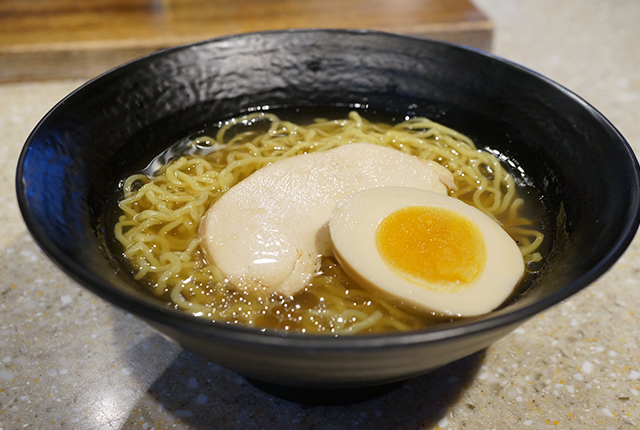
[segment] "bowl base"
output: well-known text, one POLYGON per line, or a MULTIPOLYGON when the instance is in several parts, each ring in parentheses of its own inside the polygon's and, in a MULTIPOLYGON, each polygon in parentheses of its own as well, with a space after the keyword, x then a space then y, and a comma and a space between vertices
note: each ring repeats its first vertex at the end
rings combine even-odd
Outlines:
POLYGON ((339 389, 313 388, 292 387, 246 378, 249 383, 268 394, 275 396, 284 400, 306 405, 321 406, 333 406, 348 405, 367 401, 385 394, 393 390, 399 386, 401 382, 390 383, 376 386, 339 389))

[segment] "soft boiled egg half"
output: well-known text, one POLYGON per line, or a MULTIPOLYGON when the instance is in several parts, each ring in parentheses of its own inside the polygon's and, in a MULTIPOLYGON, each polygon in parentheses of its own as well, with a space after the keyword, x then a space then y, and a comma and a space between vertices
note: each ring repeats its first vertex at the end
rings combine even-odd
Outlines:
POLYGON ((404 304, 451 316, 476 316, 492 311, 503 303, 512 292, 524 273, 524 262, 517 244, 494 220, 479 210, 455 198, 425 190, 408 187, 380 187, 357 192, 341 200, 332 213, 329 225, 334 252, 345 272, 362 287, 378 289, 404 304))

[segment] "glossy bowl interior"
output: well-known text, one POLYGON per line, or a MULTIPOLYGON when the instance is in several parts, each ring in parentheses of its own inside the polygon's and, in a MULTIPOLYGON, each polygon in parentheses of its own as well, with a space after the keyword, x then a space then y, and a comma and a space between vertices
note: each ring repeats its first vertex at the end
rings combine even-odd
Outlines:
POLYGON ((627 142, 601 114, 568 90, 531 71, 485 53, 435 41, 374 32, 335 30, 299 30, 238 35, 166 50, 117 68, 80 87, 52 109, 33 130, 20 157, 17 180, 18 199, 28 228, 45 253, 74 280, 96 294, 139 317, 186 348, 254 380, 294 387, 343 388, 379 385, 416 376, 483 349, 532 316, 583 289, 610 268, 630 242, 638 226, 639 166, 627 142), (314 336, 261 330, 210 322, 173 311, 142 292, 125 271, 119 269, 104 240, 104 215, 116 184, 128 173, 143 166, 162 149, 208 124, 252 110, 285 107, 332 107, 360 107, 402 115, 423 115, 457 129, 516 161, 543 195, 548 214, 548 238, 553 248, 539 275, 518 299, 488 315, 419 332, 349 337, 314 336))

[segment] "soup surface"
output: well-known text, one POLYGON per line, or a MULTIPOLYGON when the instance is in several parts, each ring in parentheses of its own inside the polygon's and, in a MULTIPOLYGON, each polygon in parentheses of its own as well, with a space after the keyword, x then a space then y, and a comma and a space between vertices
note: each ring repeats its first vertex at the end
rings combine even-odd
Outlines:
MULTIPOLYGON (((122 249, 120 255, 139 283, 170 306, 206 319, 263 328, 325 334, 343 334, 417 330, 455 318, 404 306, 377 291, 361 288, 344 273, 334 256, 323 256, 320 269, 303 290, 292 296, 241 288, 231 283, 205 253, 198 233, 201 220, 208 208, 235 185, 259 169, 280 159, 354 143, 369 143, 389 147, 423 159, 437 162, 452 173, 457 188, 449 190, 449 195, 476 207, 496 221, 516 242, 529 269, 521 281, 522 286, 544 257, 540 201, 536 198, 528 198, 520 185, 526 182, 521 171, 508 172, 493 150, 478 149, 471 139, 456 131, 424 118, 406 118, 402 121, 370 122, 355 110, 337 119, 315 118, 306 121, 299 111, 292 115, 296 122, 285 120, 290 112, 260 112, 223 121, 213 127, 179 142, 155 158, 147 168, 124 179, 119 190, 118 215, 113 232, 122 249)), ((518 294, 523 287, 516 287, 514 294, 518 294)))

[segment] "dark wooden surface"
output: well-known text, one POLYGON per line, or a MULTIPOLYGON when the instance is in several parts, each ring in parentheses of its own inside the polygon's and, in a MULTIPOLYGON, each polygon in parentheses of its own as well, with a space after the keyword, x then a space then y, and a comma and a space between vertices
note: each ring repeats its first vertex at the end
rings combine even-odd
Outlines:
POLYGON ((486 50, 491 48, 492 25, 485 15, 467 0, 176 0, 0 0, 0 82, 28 80, 76 78, 90 78, 124 62, 163 48, 229 34, 276 29, 299 28, 347 28, 380 30, 422 36, 459 43, 486 50))

